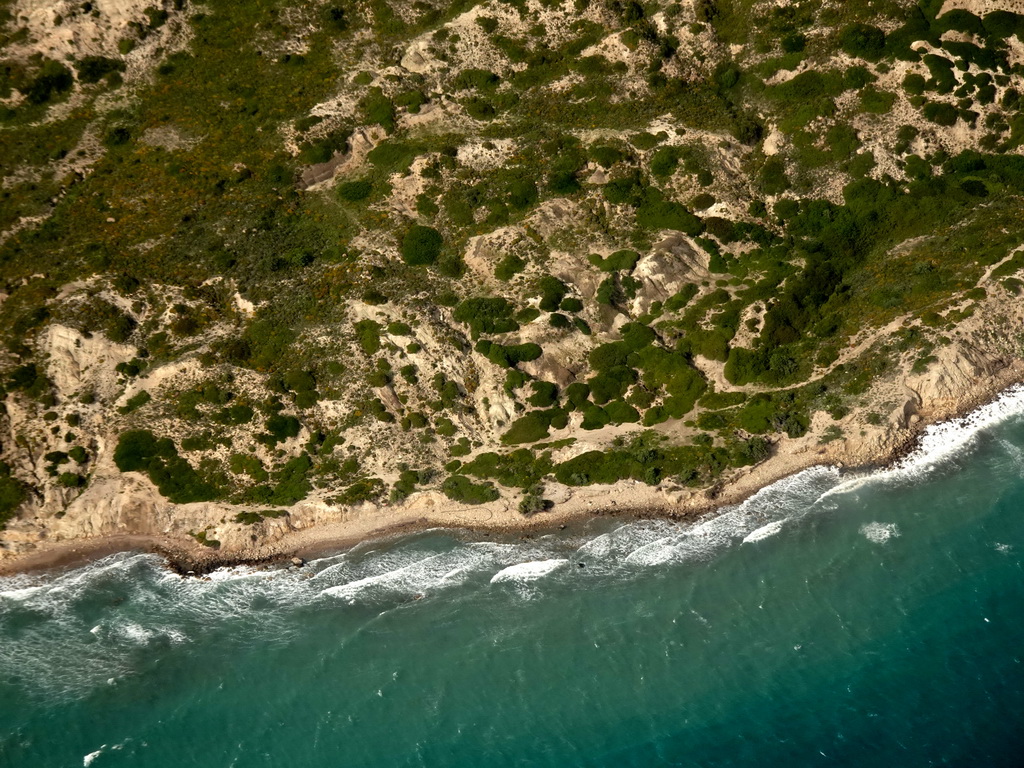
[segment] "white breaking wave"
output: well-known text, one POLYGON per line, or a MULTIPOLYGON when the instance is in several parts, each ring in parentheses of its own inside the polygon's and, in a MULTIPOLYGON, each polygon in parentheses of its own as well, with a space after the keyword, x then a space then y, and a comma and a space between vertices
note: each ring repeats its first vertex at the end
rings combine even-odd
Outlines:
POLYGON ((645 568, 656 567, 667 564, 707 560, 716 552, 733 544, 752 527, 750 520, 738 507, 687 527, 676 524, 668 535, 646 543, 629 553, 623 561, 626 565, 645 568))
POLYGON ((495 574, 490 580, 491 584, 506 582, 529 582, 543 577, 562 567, 569 560, 559 558, 546 560, 521 563, 507 567, 495 574))
POLYGON ((773 536, 781 531, 784 524, 784 520, 777 520, 758 528, 750 533, 743 539, 742 543, 746 544, 750 543, 754 543, 773 536))
MULTIPOLYGON (((585 540, 548 535, 527 543, 494 541, 463 542, 450 533, 433 532, 391 543, 371 543, 298 569, 265 570, 243 567, 218 570, 206 578, 183 578, 167 572, 158 556, 124 553, 111 556, 79 569, 55 575, 25 575, 0 579, 0 623, 20 627, 18 636, 0 644, 0 666, 32 682, 33 695, 62 697, 82 695, 102 684, 134 675, 147 646, 161 644, 169 648, 207 631, 224 628, 223 642, 286 642, 302 631, 302 623, 294 621, 296 608, 318 608, 328 599, 382 605, 384 610, 461 585, 503 584, 527 597, 549 587, 545 577, 561 572, 553 582, 563 583, 569 575, 585 578, 631 578, 643 570, 708 560, 729 547, 759 542, 796 523, 801 517, 835 508, 836 500, 827 497, 855 489, 864 483, 916 480, 969 445, 979 432, 1024 413, 1024 387, 1016 387, 972 415, 927 428, 917 450, 889 469, 852 478, 831 467, 813 467, 762 489, 739 505, 691 525, 662 520, 627 522, 585 540)), ((880 546, 901 534, 895 523, 873 522, 859 528, 863 537, 880 546)), ((1014 462, 1021 457, 1005 445, 1014 462)), ((507 594, 506 588, 484 594, 507 594)))
POLYGON ((894 469, 908 471, 933 465, 961 451, 979 432, 1024 414, 1024 386, 1017 385, 1008 389, 992 402, 965 416, 931 425, 924 430, 917 449, 898 463, 894 469))
POLYGON ((779 510, 784 510, 790 513, 794 510, 808 508, 822 500, 841 480, 839 470, 831 466, 812 466, 760 489, 737 506, 737 510, 747 515, 777 516, 779 510))
POLYGON ((523 555, 523 550, 514 546, 487 542, 478 542, 457 546, 450 550, 424 557, 423 551, 401 551, 384 553, 381 557, 355 563, 344 561, 332 564, 309 581, 342 581, 342 583, 321 589, 320 594, 328 597, 344 599, 351 603, 361 599, 371 599, 379 597, 423 597, 433 591, 458 586, 478 574, 482 575, 494 568, 523 555))
POLYGON ((862 526, 860 531, 869 541, 880 544, 885 542, 900 535, 897 525, 893 523, 872 522, 862 526))
POLYGON ((964 416, 930 425, 923 430, 917 447, 909 454, 893 464, 890 468, 848 478, 829 491, 825 495, 848 493, 871 483, 899 483, 919 481, 925 478, 944 463, 959 455, 976 440, 979 433, 1024 414, 1024 385, 1015 385, 1005 391, 992 402, 964 416))
POLYGON ((252 566, 239 565, 220 568, 209 573, 205 578, 210 581, 219 582, 228 581, 232 581, 254 577, 265 577, 267 572, 252 566))
POLYGON ((90 753, 84 756, 83 761, 83 765, 86 768, 92 764, 95 759, 101 755, 106 745, 102 745, 99 750, 90 753))
POLYGON ((46 588, 41 586, 34 587, 26 587, 18 589, 13 589, 0 592, 0 600, 6 600, 22 602, 42 592, 46 588))

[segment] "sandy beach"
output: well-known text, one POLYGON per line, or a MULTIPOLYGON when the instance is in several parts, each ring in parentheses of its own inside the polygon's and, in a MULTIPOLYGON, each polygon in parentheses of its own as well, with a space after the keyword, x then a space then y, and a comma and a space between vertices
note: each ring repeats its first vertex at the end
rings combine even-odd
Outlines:
POLYGON ((0 575, 71 567, 120 551, 151 551, 166 558, 170 567, 183 574, 201 574, 220 567, 241 564, 282 564, 297 558, 305 560, 343 551, 361 542, 398 536, 432 528, 461 530, 473 535, 497 534, 527 536, 574 528, 597 516, 611 516, 627 519, 656 517, 690 522, 740 503, 763 488, 815 465, 835 466, 844 472, 870 471, 891 464, 913 450, 927 426, 966 415, 998 398, 1007 388, 1024 381, 1024 364, 1016 361, 975 384, 955 400, 927 404, 905 427, 887 430, 884 440, 818 443, 812 433, 799 440, 780 439, 771 457, 759 464, 736 473, 716 488, 695 491, 628 481, 610 485, 555 489, 552 509, 526 518, 508 499, 476 506, 454 503, 436 491, 420 492, 398 505, 365 505, 339 510, 318 509, 314 515, 302 504, 296 506, 285 525, 276 520, 263 521, 262 540, 240 545, 229 543, 216 549, 203 545, 185 533, 140 531, 78 535, 59 540, 43 528, 39 539, 16 553, 6 549, 0 563, 0 575))

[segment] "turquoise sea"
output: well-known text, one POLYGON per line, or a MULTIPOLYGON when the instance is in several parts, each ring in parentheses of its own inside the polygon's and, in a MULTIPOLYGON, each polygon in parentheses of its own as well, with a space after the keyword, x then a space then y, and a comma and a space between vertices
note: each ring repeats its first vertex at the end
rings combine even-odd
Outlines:
POLYGON ((962 422, 930 431, 921 449, 895 468, 867 475, 812 469, 765 490, 740 507, 698 525, 600 520, 556 536, 504 541, 440 531, 365 545, 296 570, 216 572, 209 580, 180 578, 153 556, 124 553, 60 574, 0 579, 0 766, 176 766, 1021 766, 1024 761, 1024 422, 1024 395, 1017 391, 962 422))

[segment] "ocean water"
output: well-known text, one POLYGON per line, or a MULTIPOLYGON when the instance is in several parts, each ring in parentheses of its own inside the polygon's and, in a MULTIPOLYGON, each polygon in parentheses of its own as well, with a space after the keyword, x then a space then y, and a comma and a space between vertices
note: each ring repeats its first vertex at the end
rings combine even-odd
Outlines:
POLYGON ((290 571, 223 570, 204 580, 175 576, 154 556, 124 553, 57 575, 0 579, 0 766, 240 766, 1021 766, 1024 760, 1024 442, 1024 393, 1016 391, 964 421, 931 430, 920 450, 895 468, 857 477, 815 468, 766 489, 741 506, 697 525, 599 520, 571 532, 526 541, 482 539, 440 530, 373 544, 290 571))

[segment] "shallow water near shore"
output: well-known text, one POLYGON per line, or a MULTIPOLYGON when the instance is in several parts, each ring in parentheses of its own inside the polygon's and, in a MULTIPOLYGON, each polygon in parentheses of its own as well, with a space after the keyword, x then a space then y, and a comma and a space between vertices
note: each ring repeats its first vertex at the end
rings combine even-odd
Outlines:
POLYGON ((577 530, 527 541, 472 539, 440 530, 368 545, 294 570, 222 569, 206 580, 180 578, 152 555, 121 553, 60 575, 0 578, 0 764, 7 766, 528 766, 1020 765, 1024 736, 1024 425, 1018 402, 1005 399, 968 422, 934 430, 918 452, 890 470, 855 477, 818 467, 778 483, 734 509, 695 525, 597 520, 577 530))

